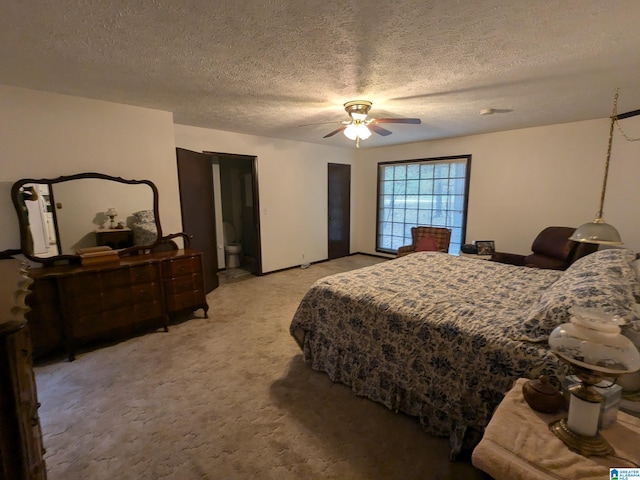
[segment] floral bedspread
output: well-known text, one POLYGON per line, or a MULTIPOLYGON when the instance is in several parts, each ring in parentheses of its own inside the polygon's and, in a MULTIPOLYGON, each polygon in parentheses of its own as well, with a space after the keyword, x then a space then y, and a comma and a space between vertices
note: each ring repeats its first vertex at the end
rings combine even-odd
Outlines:
POLYGON ((324 278, 316 282, 301 301, 290 326, 290 331, 302 349, 304 359, 313 369, 326 372, 332 380, 348 385, 357 394, 419 418, 425 430, 431 434, 450 437, 452 458, 477 444, 495 409, 515 380, 522 377, 535 378, 542 374, 561 376, 560 362, 548 350, 547 344, 518 341, 513 333, 513 326, 524 320, 545 290, 561 277, 561 272, 511 266, 477 259, 437 253, 416 253, 369 267, 324 278))

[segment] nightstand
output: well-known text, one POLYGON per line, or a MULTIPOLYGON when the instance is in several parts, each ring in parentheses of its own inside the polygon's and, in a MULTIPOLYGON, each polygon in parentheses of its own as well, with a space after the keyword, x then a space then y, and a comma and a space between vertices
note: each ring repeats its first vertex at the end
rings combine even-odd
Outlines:
POLYGON ((606 429, 600 430, 600 434, 615 448, 615 456, 585 457, 571 451, 549 430, 548 425, 553 421, 566 416, 566 411, 551 415, 538 412, 529 407, 522 395, 522 387, 527 380, 519 379, 505 397, 496 410, 488 426, 481 441, 472 454, 472 464, 498 480, 531 479, 539 480, 550 479, 581 480, 588 479, 609 479, 609 468, 631 468, 636 467, 629 462, 640 463, 640 419, 618 411, 617 421, 606 429))
POLYGON ((96 246, 108 246, 114 249, 120 249, 133 246, 133 238, 132 231, 128 228, 124 228, 120 229, 101 229, 95 230, 96 240, 96 246))

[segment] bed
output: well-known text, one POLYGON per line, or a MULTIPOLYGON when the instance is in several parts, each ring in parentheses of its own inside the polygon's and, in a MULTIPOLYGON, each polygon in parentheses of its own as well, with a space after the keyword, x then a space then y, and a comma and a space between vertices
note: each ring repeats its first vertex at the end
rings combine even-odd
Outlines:
POLYGON ((632 266, 635 255, 626 249, 610 249, 596 252, 579 260, 564 272, 507 265, 489 261, 430 252, 420 252, 368 267, 319 279, 303 297, 291 322, 290 332, 302 350, 304 361, 313 369, 327 373, 331 380, 349 386, 354 393, 418 418, 427 433, 450 438, 452 460, 477 444, 496 407, 517 378, 536 378, 541 374, 562 378, 562 365, 548 349, 547 338, 555 326, 568 320, 572 305, 601 309, 628 318, 629 328, 640 329, 635 316, 635 300, 640 297, 640 286, 632 266))

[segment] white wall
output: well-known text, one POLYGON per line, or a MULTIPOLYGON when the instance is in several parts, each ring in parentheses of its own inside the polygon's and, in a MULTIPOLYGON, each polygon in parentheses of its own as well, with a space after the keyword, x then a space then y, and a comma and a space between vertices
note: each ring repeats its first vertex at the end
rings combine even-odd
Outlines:
POLYGON ((150 179, 159 188, 159 207, 163 234, 181 231, 181 222, 176 168, 172 113, 156 110, 0 85, 0 199, 0 221, 3 227, 0 231, 0 250, 19 247, 19 238, 17 216, 10 200, 10 185, 22 178, 50 178, 84 172, 98 172, 130 179, 150 179))
MULTIPOLYGON (((592 220, 598 207, 608 135, 609 119, 603 119, 374 149, 347 149, 239 134, 172 124, 172 113, 155 110, 0 85, 0 199, 0 222, 0 250, 19 247, 17 216, 10 201, 9 188, 20 178, 41 178, 95 171, 128 178, 153 180, 160 192, 160 213, 164 234, 181 230, 179 199, 174 146, 200 151, 205 150, 258 156, 263 271, 267 272, 304 263, 327 258, 327 162, 352 164, 352 205, 351 252, 375 253, 376 179, 377 162, 465 154, 473 155, 467 240, 494 239, 499 250, 527 254, 534 236, 547 225, 577 225, 592 220)), ((627 142, 616 130, 605 207, 605 219, 618 228, 627 247, 640 251, 640 227, 637 220, 640 193, 635 184, 640 175, 640 142, 627 142)), ((640 116, 620 122, 631 137, 640 137, 640 116)))
MULTIPOLYGON (((353 164, 353 150, 305 143, 232 133, 182 125, 175 125, 175 146, 195 151, 209 151, 257 156, 263 273, 311 262, 327 259, 327 163, 353 164)), ((356 193, 357 187, 353 181, 352 199, 356 193)), ((352 239, 356 233, 352 223, 352 239)), ((352 252, 357 251, 352 240, 352 252)))
MULTIPOLYGON (((609 124, 608 118, 589 121, 525 129, 375 149, 364 149, 356 152, 358 195, 355 199, 357 229, 359 242, 353 246, 355 251, 375 253, 375 238, 377 162, 468 154, 472 155, 469 207, 466 240, 496 240, 496 250, 518 253, 529 253, 532 241, 540 230, 551 225, 576 226, 593 220, 598 209, 608 140, 609 124)), ((604 219, 619 230, 626 247, 640 252, 640 223, 638 219, 640 192, 636 185, 640 175, 640 142, 628 142, 616 131, 614 139, 604 212, 604 219)), ((640 138, 640 117, 620 122, 628 135, 640 138)))

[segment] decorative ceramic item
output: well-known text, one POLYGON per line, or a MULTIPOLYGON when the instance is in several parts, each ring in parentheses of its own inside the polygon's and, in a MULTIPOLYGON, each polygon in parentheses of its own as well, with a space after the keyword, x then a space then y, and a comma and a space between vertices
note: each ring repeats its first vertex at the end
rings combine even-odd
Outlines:
POLYGON ((531 408, 537 411, 545 413, 555 413, 565 405, 565 399, 561 392, 551 384, 547 376, 542 375, 538 379, 527 381, 523 386, 523 395, 526 401, 531 408))

